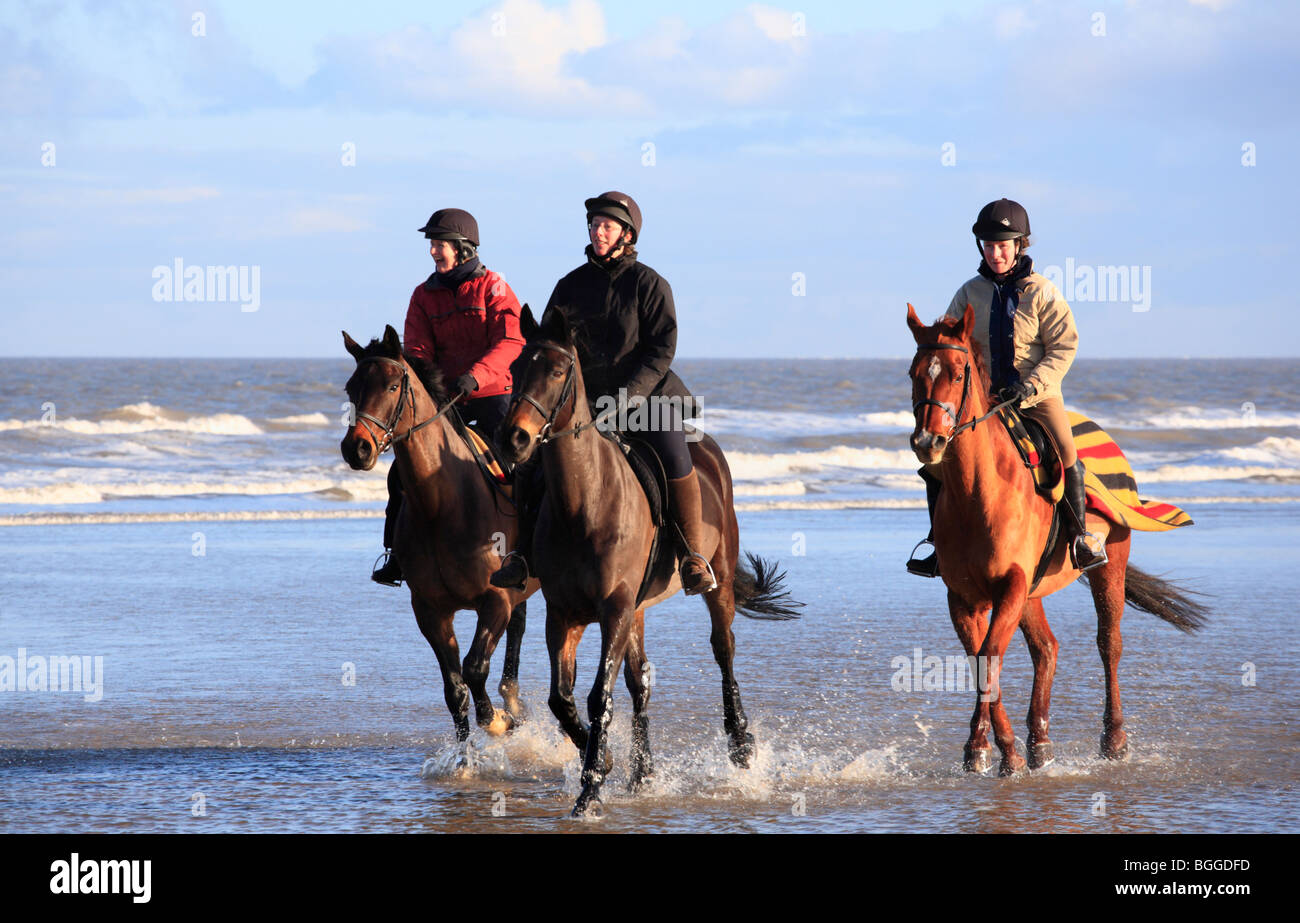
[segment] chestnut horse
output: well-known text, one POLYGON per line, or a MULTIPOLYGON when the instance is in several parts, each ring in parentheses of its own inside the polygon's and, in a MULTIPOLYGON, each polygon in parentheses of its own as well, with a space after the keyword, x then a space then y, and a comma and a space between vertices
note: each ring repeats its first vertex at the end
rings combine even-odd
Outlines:
POLYGON ((362 348, 344 331, 344 345, 358 364, 345 389, 355 411, 355 421, 340 444, 343 457, 354 470, 372 470, 382 452, 392 446, 404 488, 404 500, 395 531, 394 550, 410 590, 411 603, 419 628, 432 647, 441 668, 446 701, 461 743, 469 737, 468 707, 472 694, 477 724, 492 734, 502 734, 524 718, 518 695, 519 654, 526 621, 526 599, 539 585, 531 580, 523 593, 492 587, 488 578, 500 565, 499 551, 514 543, 518 520, 509 502, 488 483, 475 458, 446 415, 452 406, 437 369, 417 358, 403 355, 397 331, 386 325, 384 338, 362 348), (506 659, 499 690, 507 710, 499 713, 485 689, 491 657, 504 630, 508 634, 506 659), (473 609, 479 614, 475 638, 461 666, 453 620, 456 610, 473 609))
MULTIPOLYGON (((573 810, 574 817, 598 810, 600 788, 613 763, 605 747, 614 687, 621 665, 633 705, 630 785, 635 791, 653 774, 647 709, 650 693, 644 639, 644 612, 680 590, 680 577, 673 567, 670 578, 653 581, 640 603, 636 600, 651 551, 654 527, 645 494, 618 445, 594 428, 574 340, 562 312, 554 311, 559 323, 542 333, 527 315, 522 329, 529 343, 519 361, 513 405, 499 431, 503 454, 515 462, 525 461, 540 445, 547 499, 539 515, 533 544, 536 568, 547 604, 546 634, 551 670, 550 706, 566 734, 584 756, 580 793, 573 810), (573 697, 577 646, 587 625, 597 621, 601 628, 601 655, 588 702, 589 728, 582 724, 573 697)), ((718 585, 703 595, 712 622, 711 645, 722 676, 724 720, 731 762, 745 769, 755 750, 733 668, 735 640, 731 627, 737 609, 751 618, 786 619, 797 617, 787 593, 781 591, 782 574, 750 554, 751 570, 738 563, 739 536, 729 468, 717 443, 704 434, 689 446, 700 484, 705 545, 695 549, 710 561, 718 585)))
MULTIPOLYGON (((910 369, 916 424, 910 444, 922 464, 938 466, 942 486, 934 513, 934 543, 947 592, 951 619, 969 658, 977 657, 981 688, 964 751, 964 768, 981 773, 991 767, 990 723, 1002 755, 1000 775, 1021 771, 1027 763, 1016 751, 1014 734, 1003 705, 1000 686, 1002 659, 1018 624, 1024 634, 1034 667, 1026 746, 1030 768, 1041 768, 1054 758, 1048 734, 1050 696, 1058 646, 1046 620, 1041 600, 1080 577, 1068 554, 1069 539, 1060 539, 1038 586, 1031 586, 1050 528, 1054 508, 1038 492, 1005 427, 996 419, 979 426, 990 408, 988 375, 980 347, 973 337, 973 311, 969 306, 961 320, 946 318, 927 328, 909 304, 907 321, 918 347, 910 369)), ((1089 513, 1086 528, 1105 538, 1108 563, 1085 573, 1098 615, 1097 643, 1107 679, 1100 753, 1113 760, 1128 755, 1117 673, 1122 646, 1121 619, 1125 601, 1189 633, 1203 626, 1206 610, 1173 585, 1128 565, 1130 529, 1089 513)))

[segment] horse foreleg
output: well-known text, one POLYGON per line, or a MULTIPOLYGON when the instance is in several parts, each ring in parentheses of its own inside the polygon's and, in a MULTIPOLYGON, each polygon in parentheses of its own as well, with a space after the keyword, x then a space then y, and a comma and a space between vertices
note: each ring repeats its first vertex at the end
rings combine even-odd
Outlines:
POLYGON ((1107 543, 1108 563, 1087 573, 1098 617, 1097 643, 1106 676, 1105 708, 1103 722, 1103 733, 1100 743, 1100 755, 1108 759, 1125 759, 1129 753, 1121 705, 1118 678, 1118 666, 1122 651, 1121 620, 1125 603, 1125 591, 1124 584, 1130 547, 1130 535, 1125 531, 1121 537, 1111 536, 1112 540, 1107 543))
POLYGON ((1054 760, 1054 752, 1049 737, 1050 698, 1059 644, 1048 626, 1041 600, 1032 598, 1026 602, 1021 620, 1021 629, 1027 643, 1034 667, 1034 676, 1030 707, 1027 719, 1028 727, 1027 748, 1029 766, 1034 769, 1042 768, 1054 760))
POLYGON ((576 672, 576 651, 585 626, 574 622, 567 622, 558 614, 551 612, 549 605, 545 626, 550 668, 550 694, 547 703, 564 731, 580 752, 585 752, 589 735, 578 714, 573 695, 576 672))
POLYGON ((500 736, 512 728, 513 722, 508 712, 498 712, 486 689, 492 655, 510 619, 510 607, 508 598, 503 591, 493 591, 479 598, 477 609, 478 621, 474 640, 464 662, 463 673, 474 700, 477 724, 493 736, 500 736))
POLYGON ((987 692, 981 697, 988 700, 981 705, 988 709, 996 741, 1002 753, 999 775, 1008 776, 1025 769, 1026 761, 1016 750, 1014 731, 1001 697, 1000 680, 1004 655, 1017 626, 1021 622, 1027 600, 1027 583, 1024 572, 1014 565, 996 593, 988 630, 980 651, 982 665, 987 671, 987 692))
POLYGON ((458 741, 463 742, 469 738, 468 716, 470 696, 469 691, 462 677, 458 647, 454 632, 453 611, 437 611, 413 595, 412 604, 420 630, 435 652, 443 678, 445 700, 454 722, 458 741))
MULTIPOLYGON (((971 664, 974 678, 980 679, 983 672, 976 663, 976 658, 984 642, 988 628, 986 610, 978 610, 968 604, 949 589, 948 598, 951 620, 971 664)), ((963 749, 963 767, 966 771, 980 773, 987 771, 991 766, 991 748, 986 737, 990 726, 988 700, 984 695, 987 685, 977 682, 979 689, 975 711, 970 724, 970 735, 963 749)))
POLYGON ((573 811, 574 816, 584 816, 599 799, 600 788, 611 767, 607 751, 607 733, 612 714, 612 694, 619 670, 623 663, 635 620, 635 614, 629 605, 612 600, 604 606, 601 621, 602 637, 600 658, 594 683, 588 698, 588 711, 590 726, 581 780, 582 788, 573 811))
POLYGON ((526 628, 526 618, 527 606, 526 601, 521 601, 512 609, 506 631, 506 650, 502 676, 498 689, 505 707, 517 726, 525 720, 525 709, 519 697, 519 687, 518 678, 521 648, 526 628))
POLYGON ((644 648, 644 610, 638 610, 635 615, 624 664, 625 681, 633 703, 630 789, 636 792, 653 776, 653 762, 649 738, 648 705, 651 690, 644 648))
POLYGON ((724 728, 729 738, 729 758, 738 768, 748 768, 755 749, 755 738, 748 731, 748 724, 734 672, 735 638, 731 627, 735 617, 734 586, 731 581, 720 582, 718 589, 704 597, 712 622, 710 641, 716 661, 721 672, 724 714, 724 728))

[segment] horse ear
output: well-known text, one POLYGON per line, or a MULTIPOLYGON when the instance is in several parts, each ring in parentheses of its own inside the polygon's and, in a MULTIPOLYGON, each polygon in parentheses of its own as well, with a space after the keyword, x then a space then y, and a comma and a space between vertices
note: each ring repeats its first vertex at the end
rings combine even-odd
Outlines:
POLYGON ((567 314, 557 306, 552 306, 544 313, 539 333, 544 339, 549 339, 558 342, 571 342, 571 327, 567 314))
POLYGON ((348 352, 358 362, 363 358, 364 350, 359 344, 354 341, 346 331, 342 331, 345 348, 348 352))
POLYGON ((908 325, 912 332, 915 339, 919 342, 923 332, 926 328, 917 315, 911 303, 907 304, 908 310, 907 321, 908 325))
POLYGON ((525 340, 530 342, 536 339, 539 331, 539 327, 534 317, 528 304, 526 302, 521 309, 520 320, 520 327, 522 336, 525 340))
POLYGON ((954 332, 954 334, 960 337, 965 338, 968 334, 975 327, 973 306, 968 302, 961 320, 954 332))
POLYGON ((396 358, 401 355, 401 343, 399 335, 391 325, 386 325, 383 341, 383 344, 389 357, 396 358))

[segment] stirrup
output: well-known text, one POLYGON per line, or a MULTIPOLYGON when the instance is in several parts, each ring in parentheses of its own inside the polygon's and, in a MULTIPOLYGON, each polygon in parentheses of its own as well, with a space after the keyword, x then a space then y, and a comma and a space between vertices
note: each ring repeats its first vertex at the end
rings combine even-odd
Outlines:
POLYGON ((702 554, 695 552, 690 552, 682 558, 679 573, 682 579, 683 591, 685 595, 696 595, 714 590, 718 586, 715 575, 710 563, 702 554), (691 558, 697 558, 703 562, 710 586, 700 586, 693 589, 687 589, 685 583, 685 565, 691 558))
POLYGON ((909 573, 929 578, 937 578, 939 574, 937 555, 931 539, 927 538, 919 542, 915 546, 905 567, 909 573), (929 545, 932 549, 931 554, 924 558, 917 558, 917 551, 924 545, 929 545))
POLYGON ((527 581, 530 575, 526 559, 520 552, 512 550, 503 558, 501 566, 489 577, 489 582, 498 588, 522 591, 526 588, 527 581), (509 581, 507 571, 513 566, 512 561, 518 561, 518 567, 522 569, 523 576, 515 581, 509 581))
POLYGON ((1089 532, 1083 532, 1076 536, 1071 546, 1075 567, 1083 573, 1104 565, 1108 563, 1108 556, 1103 542, 1096 534, 1089 532), (1093 560, 1081 565, 1081 551, 1093 560))
POLYGON ((371 580, 384 586, 398 587, 402 586, 402 574, 399 562, 394 559, 389 550, 385 550, 376 560, 372 569, 371 580))

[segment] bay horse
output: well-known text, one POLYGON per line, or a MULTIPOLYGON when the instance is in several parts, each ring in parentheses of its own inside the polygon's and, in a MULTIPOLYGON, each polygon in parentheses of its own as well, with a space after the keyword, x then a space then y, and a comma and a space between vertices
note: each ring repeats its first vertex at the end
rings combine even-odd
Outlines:
MULTIPOLYGON (((653 773, 648 720, 649 687, 644 639, 644 612, 681 589, 678 569, 652 583, 639 603, 637 597, 651 552, 654 527, 646 495, 618 445, 594 428, 572 331, 559 310, 543 331, 526 315, 522 327, 528 345, 518 361, 513 403, 498 432, 502 453, 516 464, 527 460, 540 447, 547 501, 539 514, 533 548, 547 609, 546 632, 551 674, 549 705, 567 736, 584 756, 580 793, 573 809, 574 817, 600 810, 599 790, 613 764, 606 748, 614 685, 621 665, 633 704, 630 786, 635 792, 653 773), (573 697, 577 646, 587 625, 600 623, 601 655, 587 704, 590 727, 582 724, 573 697)), ((711 647, 721 671, 724 719, 730 760, 746 769, 755 749, 734 671, 735 639, 731 626, 737 609, 749 617, 780 620, 798 617, 792 607, 802 606, 782 591, 783 574, 751 554, 749 569, 738 563, 739 536, 730 471, 723 453, 713 439, 704 435, 689 446, 700 484, 705 541, 697 551, 710 561, 717 585, 703 594, 712 624, 711 647)))
POLYGON ((372 470, 381 454, 391 446, 404 488, 404 501, 396 524, 394 550, 409 588, 416 623, 436 654, 459 743, 469 737, 468 707, 472 695, 477 724, 491 734, 500 735, 525 718, 518 690, 519 655, 526 624, 526 598, 539 587, 534 579, 520 592, 493 587, 488 579, 501 563, 497 552, 514 545, 518 520, 508 501, 489 484, 475 458, 446 415, 453 405, 438 369, 418 358, 403 354, 397 331, 386 325, 384 337, 363 348, 343 331, 344 346, 358 364, 345 389, 356 415, 340 446, 343 457, 354 470, 372 470), (486 689, 491 657, 504 631, 507 635, 506 658, 499 689, 506 711, 497 711, 486 689), (456 610, 476 610, 479 619, 472 646, 461 664, 453 620, 456 610))
MULTIPOLYGON (((1000 684, 1002 659, 1018 624, 1026 640, 1034 668, 1026 745, 1029 768, 1041 768, 1054 758, 1048 734, 1050 696, 1059 646, 1046 621, 1042 599, 1081 577, 1068 554, 1069 538, 1060 539, 1037 587, 1030 586, 1051 525, 1054 507, 1040 496, 1005 427, 996 419, 978 426, 990 409, 989 378, 981 348, 974 339, 974 313, 969 304, 962 318, 945 317, 932 326, 924 326, 909 303, 907 321, 918 347, 910 368, 916 425, 909 442, 922 464, 938 466, 942 486, 934 512, 934 542, 953 624, 968 656, 983 676, 963 760, 965 770, 979 773, 991 768, 990 723, 1002 756, 999 775, 1012 775, 1024 769, 1027 761, 1016 752, 1014 732, 1003 705, 1000 684)), ((1109 562, 1085 573, 1098 615, 1097 643, 1106 676, 1101 757, 1123 759, 1128 753, 1117 673, 1122 648, 1121 619, 1125 601, 1189 633, 1203 626, 1207 610, 1175 586, 1129 565, 1130 529, 1088 512, 1087 529, 1104 538, 1109 562)))

